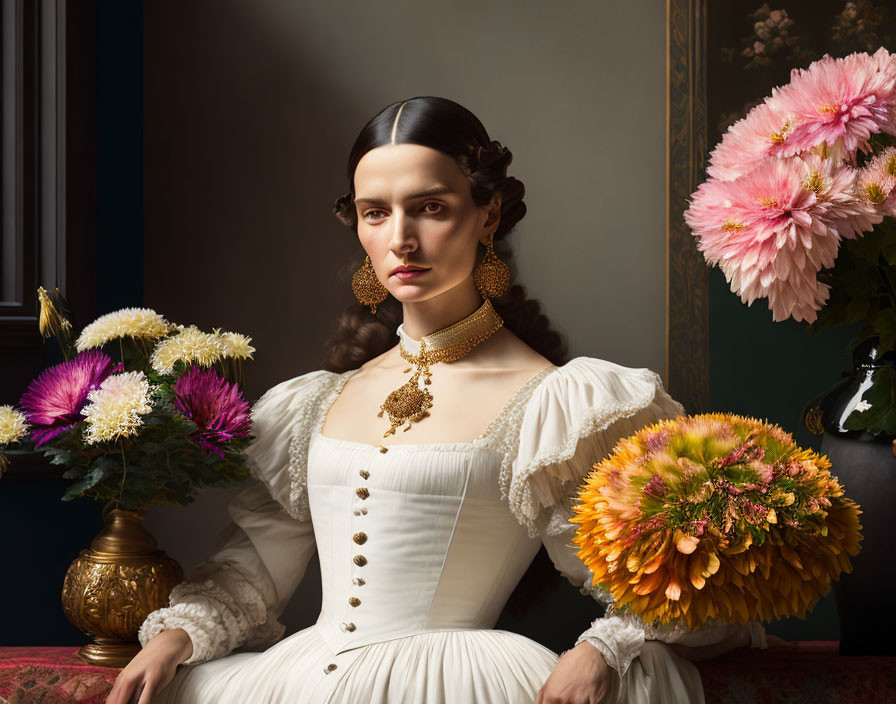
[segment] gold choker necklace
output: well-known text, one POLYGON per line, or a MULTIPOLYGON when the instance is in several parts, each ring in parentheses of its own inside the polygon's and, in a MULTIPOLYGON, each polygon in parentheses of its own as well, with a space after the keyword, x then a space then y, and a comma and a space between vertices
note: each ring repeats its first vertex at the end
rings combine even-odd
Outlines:
MULTIPOLYGON (((416 367, 416 371, 405 384, 391 392, 380 408, 378 417, 382 417, 384 412, 388 414, 391 426, 384 434, 384 438, 393 434, 400 425, 407 422, 404 432, 409 430, 412 423, 429 415, 433 397, 427 386, 431 383, 429 366, 438 362, 452 362, 464 357, 476 346, 487 339, 503 325, 503 321, 487 298, 482 306, 469 316, 448 327, 425 336, 419 342, 408 336, 401 324, 398 329, 401 356, 416 367)), ((405 372, 410 372, 413 367, 408 367, 405 372)))

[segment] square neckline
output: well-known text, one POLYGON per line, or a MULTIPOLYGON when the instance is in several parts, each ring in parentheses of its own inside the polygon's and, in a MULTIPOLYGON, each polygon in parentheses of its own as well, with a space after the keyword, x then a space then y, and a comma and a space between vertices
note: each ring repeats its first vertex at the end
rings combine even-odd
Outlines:
POLYGON ((337 375, 337 379, 321 407, 320 413, 312 437, 316 440, 337 444, 353 446, 379 451, 381 447, 385 447, 390 451, 396 448, 424 448, 435 451, 460 451, 489 446, 487 442, 506 415, 521 396, 531 389, 531 394, 549 377, 560 368, 558 365, 550 364, 529 377, 507 400, 483 432, 472 441, 442 441, 423 443, 396 443, 389 445, 373 445, 363 442, 326 436, 321 432, 330 410, 340 395, 346 383, 361 367, 337 375))

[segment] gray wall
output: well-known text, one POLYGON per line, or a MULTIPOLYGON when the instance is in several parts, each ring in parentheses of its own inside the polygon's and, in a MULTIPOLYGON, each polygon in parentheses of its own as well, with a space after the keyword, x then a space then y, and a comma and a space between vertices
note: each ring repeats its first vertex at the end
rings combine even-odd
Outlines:
MULTIPOLYGON (((415 0, 299 2, 280 0, 153 0, 145 5, 145 303, 178 322, 223 327, 251 335, 258 350, 247 388, 252 399, 274 383, 320 366, 322 343, 351 290, 336 274, 360 245, 329 211, 334 199, 347 189, 345 165, 352 142, 366 121, 388 103, 419 94, 451 98, 475 112, 494 138, 515 153, 510 172, 526 184, 528 213, 517 229, 520 278, 569 338, 572 355, 596 356, 630 366, 647 366, 664 375, 665 263, 664 210, 665 130, 665 3, 658 0, 624 2, 419 2, 415 0)), ((225 518, 222 505, 233 492, 209 491, 192 508, 159 508, 146 521, 164 548, 189 570, 206 553, 225 518)), ((293 602, 307 605, 296 618, 316 618, 319 601, 300 593, 293 602)), ((316 588, 317 579, 311 573, 300 591, 316 588)))

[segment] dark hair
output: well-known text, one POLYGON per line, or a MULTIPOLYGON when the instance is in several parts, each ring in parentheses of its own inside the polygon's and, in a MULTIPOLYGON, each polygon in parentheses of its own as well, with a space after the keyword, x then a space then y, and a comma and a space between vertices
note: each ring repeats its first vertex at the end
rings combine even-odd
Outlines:
MULTIPOLYGON (((509 149, 490 139, 482 123, 466 108, 448 99, 432 96, 420 96, 390 104, 368 122, 357 137, 348 160, 349 191, 336 199, 332 211, 340 221, 357 232, 357 215, 354 202, 354 172, 361 158, 374 148, 392 143, 393 126, 395 143, 411 143, 430 147, 453 157, 470 182, 473 201, 479 206, 487 205, 496 191, 501 194, 501 217, 494 238, 495 253, 510 266, 512 283, 518 272, 507 236, 527 212, 523 199, 525 189, 521 181, 505 173, 513 157, 509 149)), ((365 305, 353 304, 343 313, 325 347, 324 369, 340 372, 356 368, 394 346, 396 330, 402 319, 402 306, 395 298, 388 297, 373 316, 365 305)), ((493 306, 503 319, 506 327, 531 347, 555 364, 563 364, 568 347, 563 335, 552 329, 537 300, 528 297, 525 287, 516 283, 500 298, 492 300, 493 306)), ((363 263, 363 252, 347 269, 352 271, 363 263)))

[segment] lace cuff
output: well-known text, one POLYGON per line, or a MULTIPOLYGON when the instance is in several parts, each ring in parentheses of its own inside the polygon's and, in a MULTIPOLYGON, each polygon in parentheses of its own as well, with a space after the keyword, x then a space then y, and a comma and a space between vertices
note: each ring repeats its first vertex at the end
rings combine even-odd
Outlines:
POLYGON ((195 603, 180 603, 151 612, 144 621, 138 632, 138 640, 144 648, 149 640, 163 631, 181 628, 186 631, 193 645, 193 653, 183 664, 196 664, 210 660, 217 656, 220 639, 220 627, 216 622, 210 604, 195 603))
POLYGON ((690 630, 678 623, 655 626, 643 623, 639 617, 630 613, 619 614, 611 603, 604 618, 596 619, 588 629, 576 640, 576 646, 585 639, 600 651, 609 665, 619 673, 620 677, 624 676, 632 660, 639 655, 645 640, 657 640, 668 644, 679 643, 692 647, 709 645, 726 640, 736 633, 747 629, 750 634, 750 647, 767 648, 766 631, 760 621, 752 621, 745 624, 721 622, 710 618, 702 627, 690 630))
POLYGON ((597 618, 588 629, 576 641, 575 646, 586 640, 600 651, 609 666, 618 672, 620 678, 624 677, 632 661, 639 655, 645 639, 645 630, 632 620, 617 616, 597 618))
MULTIPOLYGON (((645 637, 649 640, 658 640, 668 643, 678 643, 692 647, 697 647, 715 644, 727 640, 738 633, 746 631, 750 633, 750 647, 767 647, 764 629, 759 621, 744 623, 730 623, 709 618, 703 625, 695 629, 688 629, 682 624, 678 622, 656 626, 649 624, 645 625, 645 637)), ((632 614, 626 614, 631 618, 638 618, 632 614)), ((615 607, 610 607, 610 612, 615 612, 615 607)))
POLYGON ((235 569, 223 563, 205 562, 198 565, 190 580, 179 583, 172 589, 169 599, 170 606, 151 613, 141 627, 139 637, 141 644, 145 646, 149 639, 165 629, 184 628, 193 642, 194 652, 184 664, 193 664, 224 656, 242 645, 270 645, 281 637, 285 628, 274 619, 270 618, 261 592, 235 569))

